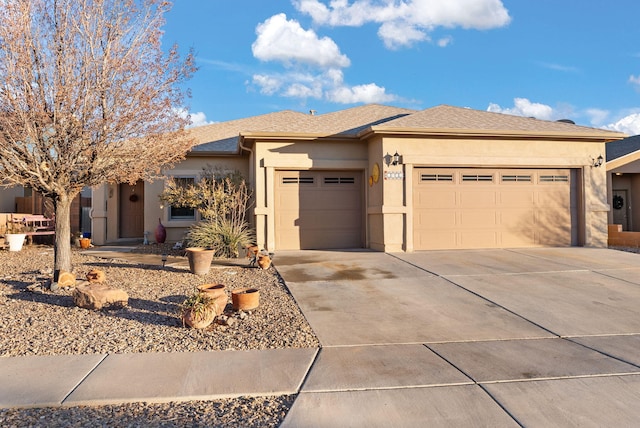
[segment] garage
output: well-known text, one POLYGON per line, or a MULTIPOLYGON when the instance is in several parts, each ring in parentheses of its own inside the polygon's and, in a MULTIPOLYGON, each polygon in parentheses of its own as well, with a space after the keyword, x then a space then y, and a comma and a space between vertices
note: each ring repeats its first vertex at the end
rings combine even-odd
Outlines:
POLYGON ((532 169, 414 168, 413 179, 413 227, 414 249, 419 250, 527 247, 538 246, 572 246, 572 225, 576 224, 577 210, 575 184, 571 169, 532 169))
POLYGON ((276 172, 275 182, 275 238, 277 248, 285 250, 314 249, 360 248, 364 246, 363 231, 363 198, 362 171, 325 171, 313 170, 303 171, 281 170, 276 172))

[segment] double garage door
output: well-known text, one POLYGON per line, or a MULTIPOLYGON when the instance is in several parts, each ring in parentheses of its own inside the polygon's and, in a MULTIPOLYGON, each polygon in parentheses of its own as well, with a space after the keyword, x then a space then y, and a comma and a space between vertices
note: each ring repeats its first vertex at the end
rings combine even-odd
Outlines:
POLYGON ((529 247, 534 246, 571 246, 576 220, 575 192, 570 169, 467 169, 415 168, 413 176, 413 227, 414 250, 442 249, 529 247))
POLYGON ((317 249, 362 248, 364 244, 363 233, 363 187, 361 171, 277 171, 275 183, 275 240, 278 249, 317 249))

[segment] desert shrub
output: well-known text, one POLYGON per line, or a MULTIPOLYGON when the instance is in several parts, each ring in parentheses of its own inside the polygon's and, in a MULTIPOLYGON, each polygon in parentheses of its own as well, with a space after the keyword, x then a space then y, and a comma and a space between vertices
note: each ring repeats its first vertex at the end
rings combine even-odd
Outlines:
POLYGON ((245 181, 239 172, 223 173, 207 166, 202 173, 200 178, 196 183, 185 186, 173 179, 168 179, 164 192, 160 196, 161 200, 174 206, 192 208, 198 210, 203 220, 191 226, 186 237, 187 245, 215 249, 217 257, 238 257, 238 246, 246 246, 255 241, 254 234, 247 220, 247 213, 251 203, 251 193, 245 181))

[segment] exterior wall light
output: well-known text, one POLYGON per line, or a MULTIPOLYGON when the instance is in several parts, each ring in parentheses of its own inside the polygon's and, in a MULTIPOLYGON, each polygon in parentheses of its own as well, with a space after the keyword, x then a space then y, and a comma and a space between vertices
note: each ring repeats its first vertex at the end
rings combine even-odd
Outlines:
POLYGON ((600 167, 603 163, 604 160, 602 155, 599 155, 596 159, 592 159, 592 166, 598 168, 596 167, 600 167))
POLYGON ((401 155, 396 151, 394 155, 390 155, 388 152, 384 157, 384 161, 387 166, 392 165, 394 166, 402 164, 401 159, 401 155))

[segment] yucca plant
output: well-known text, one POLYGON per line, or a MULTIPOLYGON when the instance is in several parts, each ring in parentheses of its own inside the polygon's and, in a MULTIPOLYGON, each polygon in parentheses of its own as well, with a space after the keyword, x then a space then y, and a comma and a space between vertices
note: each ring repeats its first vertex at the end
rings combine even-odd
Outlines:
POLYGON ((254 241, 254 232, 246 222, 235 222, 231 219, 224 218, 217 220, 206 220, 191 226, 187 236, 188 245, 192 247, 201 247, 213 249, 215 257, 236 258, 239 256, 239 248, 245 247, 254 241))

